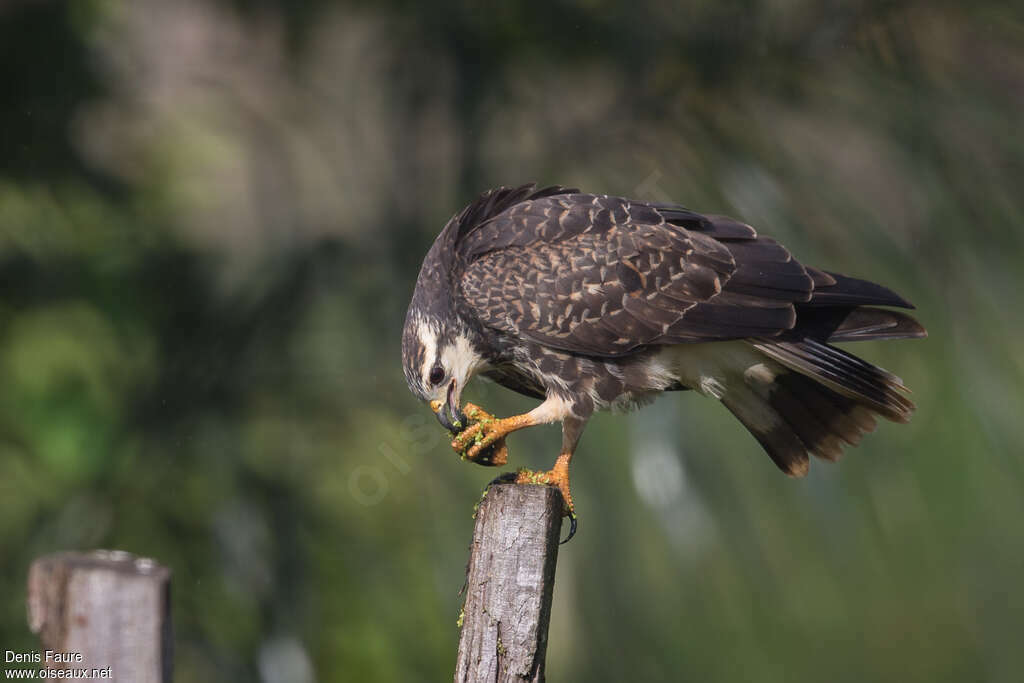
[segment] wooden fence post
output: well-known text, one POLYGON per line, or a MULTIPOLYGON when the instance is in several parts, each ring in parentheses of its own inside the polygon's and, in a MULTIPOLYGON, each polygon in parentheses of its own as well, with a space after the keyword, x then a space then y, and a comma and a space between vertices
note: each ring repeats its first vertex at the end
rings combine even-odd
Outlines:
POLYGON ((28 618, 30 629, 39 635, 44 648, 72 660, 41 662, 47 669, 97 669, 103 679, 128 683, 170 683, 172 676, 172 634, 169 597, 170 571, 152 560, 136 557, 126 552, 100 550, 87 553, 60 553, 36 559, 31 565, 28 582, 28 618))
POLYGON ((467 574, 467 584, 455 677, 455 683, 544 681, 548 630, 562 517, 563 498, 556 488, 539 485, 503 484, 492 486, 478 508, 467 574))

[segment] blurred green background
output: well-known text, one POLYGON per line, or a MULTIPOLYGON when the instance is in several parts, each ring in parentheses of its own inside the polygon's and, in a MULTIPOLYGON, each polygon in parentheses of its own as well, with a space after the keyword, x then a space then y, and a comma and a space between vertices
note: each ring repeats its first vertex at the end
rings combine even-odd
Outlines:
MULTIPOLYGON (((473 503, 495 472, 460 462, 446 447, 433 416, 407 392, 400 367, 399 332, 419 261, 447 218, 486 187, 539 180, 736 215, 785 242, 804 262, 885 282, 916 303, 930 339, 858 346, 857 352, 903 376, 920 408, 910 426, 883 425, 838 465, 815 463, 805 481, 788 480, 724 408, 692 394, 675 394, 630 417, 601 415, 590 424, 573 469, 581 533, 561 551, 547 663, 553 681, 1020 681, 1024 627, 1024 248, 1024 14, 1009 3, 739 1, 556 0, 543 6, 474 3, 97 0, 6 0, 0 14, 0 649, 29 650, 37 645, 25 626, 24 583, 31 558, 55 550, 112 547, 152 556, 173 568, 177 681, 446 681, 451 675, 473 503)), ((548 466, 560 441, 553 426, 512 437, 513 465, 548 466)), ((504 415, 531 403, 482 383, 468 397, 504 415)))

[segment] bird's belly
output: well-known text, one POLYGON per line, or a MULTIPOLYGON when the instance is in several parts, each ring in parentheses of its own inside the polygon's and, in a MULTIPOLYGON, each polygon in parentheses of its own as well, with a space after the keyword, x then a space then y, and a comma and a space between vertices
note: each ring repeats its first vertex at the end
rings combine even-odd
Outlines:
POLYGON ((680 377, 675 356, 667 352, 670 347, 660 347, 641 352, 632 356, 605 361, 600 369, 586 385, 586 389, 593 399, 596 407, 600 409, 609 409, 615 412, 626 412, 653 401, 660 393, 670 389, 678 389, 683 382, 680 377))
POLYGON ((765 358, 745 340, 674 345, 663 347, 659 353, 660 363, 670 368, 681 384, 707 396, 721 399, 730 385, 738 381, 742 383, 744 371, 755 364, 765 362, 765 358))
POLYGON ((685 387, 720 400, 730 385, 742 381, 743 370, 764 358, 746 342, 736 341, 670 345, 650 348, 630 356, 611 359, 594 359, 540 348, 518 367, 518 371, 532 376, 547 394, 556 393, 592 404, 594 409, 610 409, 617 412, 629 410, 649 402, 666 390, 685 387))
POLYGON ((742 371, 763 359, 746 341, 735 341, 672 345, 660 347, 642 356, 627 360, 621 364, 623 384, 620 396, 609 402, 612 409, 629 408, 646 402, 665 390, 682 386, 717 399, 721 399, 729 386, 738 380, 742 381, 742 371))

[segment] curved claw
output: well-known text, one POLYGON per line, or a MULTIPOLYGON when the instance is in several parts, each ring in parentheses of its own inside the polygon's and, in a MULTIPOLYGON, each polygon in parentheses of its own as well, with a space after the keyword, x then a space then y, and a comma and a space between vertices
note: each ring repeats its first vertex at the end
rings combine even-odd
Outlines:
POLYGON ((485 490, 490 488, 492 486, 499 484, 512 484, 516 483, 518 475, 517 472, 505 472, 500 474, 490 481, 485 488, 485 490))
POLYGON ((560 541, 558 545, 562 545, 567 543, 573 538, 576 533, 577 529, 577 517, 575 512, 570 512, 569 516, 570 522, 570 528, 568 536, 565 539, 560 541))

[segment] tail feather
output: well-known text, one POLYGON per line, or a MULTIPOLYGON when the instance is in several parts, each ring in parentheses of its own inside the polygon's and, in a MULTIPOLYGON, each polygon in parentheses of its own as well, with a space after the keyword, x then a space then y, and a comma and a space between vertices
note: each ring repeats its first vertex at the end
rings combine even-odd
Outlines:
POLYGON ((837 348, 811 340, 799 342, 773 342, 766 340, 752 343, 757 350, 795 372, 812 378, 839 394, 850 398, 892 421, 907 423, 916 407, 903 393, 909 391, 897 376, 837 348))
POLYGON ((835 392, 805 376, 789 372, 779 377, 777 381, 784 390, 795 396, 832 432, 848 445, 857 446, 860 442, 864 434, 875 430, 877 423, 872 412, 852 400, 835 392))
POLYGON ((830 426, 827 419, 823 420, 802 401, 799 394, 777 386, 768 398, 769 403, 801 441, 808 452, 818 457, 832 461, 838 460, 842 453, 842 440, 839 434, 835 433, 830 426))
POLYGON ((865 434, 876 429, 876 414, 896 422, 907 422, 915 407, 903 394, 907 390, 898 377, 845 352, 817 342, 781 343, 764 340, 750 343, 760 353, 743 369, 742 382, 732 382, 721 400, 756 438, 779 468, 791 476, 802 476, 808 472, 810 455, 831 461, 839 460, 846 445, 857 445, 865 434))
POLYGON ((731 388, 720 400, 739 420, 757 440, 779 468, 791 476, 800 477, 806 475, 809 468, 808 450, 805 444, 793 430, 781 418, 771 406, 748 387, 731 388))

